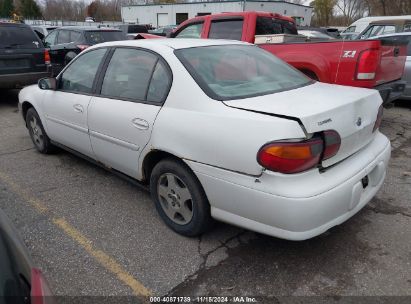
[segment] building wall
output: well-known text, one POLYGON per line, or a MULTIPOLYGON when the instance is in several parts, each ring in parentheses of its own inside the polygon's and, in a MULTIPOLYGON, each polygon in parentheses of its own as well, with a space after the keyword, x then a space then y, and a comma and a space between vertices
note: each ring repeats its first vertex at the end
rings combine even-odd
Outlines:
MULTIPOLYGON (((176 13, 188 13, 188 18, 193 18, 199 13, 211 13, 213 14, 225 12, 234 12, 243 11, 244 2, 240 1, 238 2, 224 2, 202 3, 181 4, 145 5, 122 6, 121 11, 122 20, 129 23, 150 24, 156 27, 158 26, 157 19, 158 19, 157 14, 167 14, 168 24, 176 24, 176 13)), ((312 8, 304 6, 294 5, 289 3, 277 2, 246 2, 246 10, 251 11, 265 11, 277 13, 288 16, 296 16, 303 17, 304 21, 300 25, 309 25, 311 21, 312 8)), ((164 20, 166 16, 162 15, 161 19, 164 20)))
POLYGON ((224 12, 233 12, 242 11, 242 2, 221 2, 219 3, 206 3, 184 4, 162 5, 131 6, 124 6, 121 10, 121 15, 124 22, 130 22, 144 24, 151 24, 157 28, 157 14, 166 13, 168 14, 169 25, 176 24, 176 13, 188 13, 188 18, 193 18, 199 13, 210 13, 214 14, 224 12))

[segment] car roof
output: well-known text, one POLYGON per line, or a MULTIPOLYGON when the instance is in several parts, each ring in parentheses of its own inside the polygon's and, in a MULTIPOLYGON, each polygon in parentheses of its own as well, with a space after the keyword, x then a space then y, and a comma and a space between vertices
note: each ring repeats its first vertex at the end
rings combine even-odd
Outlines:
POLYGON ((121 30, 114 28, 99 28, 96 26, 61 26, 63 27, 59 27, 59 29, 71 30, 86 31, 112 31, 121 32, 121 30))
POLYGON ((380 35, 370 37, 370 39, 374 39, 387 37, 398 36, 411 36, 411 32, 398 32, 400 33, 395 33, 380 35))
POLYGON ((93 47, 112 46, 126 46, 145 47, 150 49, 153 47, 166 47, 174 49, 183 49, 187 48, 207 46, 226 45, 249 45, 249 43, 233 40, 206 39, 200 39, 172 38, 174 39, 166 38, 161 38, 157 39, 147 39, 131 40, 115 41, 103 43, 97 45, 93 47))
POLYGON ((411 21, 411 18, 405 18, 403 19, 387 19, 374 21, 370 22, 370 25, 387 24, 392 24, 401 25, 403 24, 411 21))

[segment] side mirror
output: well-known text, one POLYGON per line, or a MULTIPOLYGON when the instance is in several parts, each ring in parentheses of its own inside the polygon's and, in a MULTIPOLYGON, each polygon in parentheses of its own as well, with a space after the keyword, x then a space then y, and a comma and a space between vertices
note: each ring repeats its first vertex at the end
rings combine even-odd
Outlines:
POLYGON ((46 77, 47 78, 43 78, 38 81, 38 87, 43 90, 56 90, 57 86, 57 83, 56 78, 46 77))

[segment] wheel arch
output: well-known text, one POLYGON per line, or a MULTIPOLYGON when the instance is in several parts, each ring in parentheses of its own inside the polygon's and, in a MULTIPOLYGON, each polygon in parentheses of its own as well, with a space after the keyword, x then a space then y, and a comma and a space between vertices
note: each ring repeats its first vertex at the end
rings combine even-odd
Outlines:
POLYGON ((153 149, 148 152, 144 157, 143 161, 142 162, 142 181, 147 184, 149 184, 151 173, 154 167, 161 161, 165 159, 170 158, 175 160, 183 164, 192 171, 190 167, 184 162, 182 158, 175 155, 169 152, 162 150, 157 149, 153 149))
POLYGON ((31 102, 27 101, 24 101, 22 104, 21 111, 22 109, 22 115, 24 120, 26 124, 27 127, 27 123, 26 118, 27 112, 30 108, 34 108, 36 110, 34 106, 31 102))

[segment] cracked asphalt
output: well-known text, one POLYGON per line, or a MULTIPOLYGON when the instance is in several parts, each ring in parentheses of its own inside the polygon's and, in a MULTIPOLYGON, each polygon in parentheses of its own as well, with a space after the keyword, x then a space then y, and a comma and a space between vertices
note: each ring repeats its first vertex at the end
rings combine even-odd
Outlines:
POLYGON ((402 101, 393 108, 385 110, 381 131, 390 138, 393 149, 392 157, 384 186, 370 203, 350 220, 311 240, 300 242, 292 242, 265 236, 220 223, 210 232, 198 238, 185 238, 170 231, 159 219, 148 193, 108 172, 64 151, 50 156, 41 155, 35 151, 17 109, 17 91, 1 91, 0 96, 0 207, 15 224, 29 250, 36 265, 43 270, 55 294, 62 296, 76 296, 81 295, 98 296, 133 295, 132 284, 120 280, 113 268, 106 267, 78 242, 53 223, 51 215, 64 219, 96 248, 117 263, 122 270, 150 290, 152 295, 197 296, 252 296, 263 302, 289 303, 290 299, 304 303, 354 302, 358 299, 344 296, 382 296, 382 298, 362 298, 364 303, 411 303, 411 102, 402 101), (40 212, 36 202, 49 211, 40 212), (325 296, 322 298, 304 296, 325 296))

